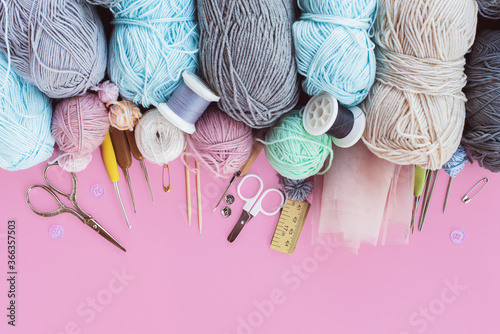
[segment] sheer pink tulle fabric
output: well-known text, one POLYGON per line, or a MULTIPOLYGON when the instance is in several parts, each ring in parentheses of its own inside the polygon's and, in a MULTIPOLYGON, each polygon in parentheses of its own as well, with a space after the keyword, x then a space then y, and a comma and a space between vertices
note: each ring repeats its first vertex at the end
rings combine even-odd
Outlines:
POLYGON ((367 149, 364 143, 360 142, 349 149, 336 148, 333 166, 325 175, 315 177, 315 187, 313 195, 313 242, 320 236, 333 235, 335 242, 340 246, 352 248, 357 252, 361 244, 365 243, 373 245, 382 244, 407 244, 413 203, 414 167, 397 165, 377 157, 367 149))

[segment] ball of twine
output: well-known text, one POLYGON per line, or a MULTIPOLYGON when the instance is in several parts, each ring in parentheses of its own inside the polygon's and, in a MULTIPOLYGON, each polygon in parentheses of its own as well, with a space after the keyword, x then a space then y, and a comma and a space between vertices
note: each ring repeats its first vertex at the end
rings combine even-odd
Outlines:
POLYGON ((106 104, 109 108, 109 119, 110 125, 120 130, 128 130, 132 131, 138 122, 142 115, 138 106, 130 101, 120 101, 118 102, 113 102, 106 104))
POLYGON ((500 31, 484 31, 479 33, 473 46, 466 66, 467 84, 464 90, 468 100, 466 106, 466 125, 464 130, 462 142, 469 151, 473 160, 477 160, 480 166, 484 167, 491 171, 500 172, 500 31))
POLYGON ((157 109, 152 109, 144 114, 141 118, 135 129, 135 137, 138 148, 146 160, 159 165, 164 165, 177 158, 182 153, 186 146, 184 133, 161 115, 157 109))
POLYGON ((244 165, 250 154, 253 142, 252 132, 251 128, 244 124, 233 119, 219 109, 215 105, 211 105, 196 123, 196 131, 187 137, 187 142, 196 160, 202 164, 216 175, 222 177, 234 174, 244 165))
POLYGON ((0 52, 0 167, 10 171, 26 169, 50 158, 54 148, 54 140, 50 131, 52 112, 51 100, 34 86, 28 83, 15 72, 4 55, 0 52))
POLYGON ((310 134, 304 129, 302 121, 302 112, 296 111, 292 111, 280 119, 277 123, 267 134, 264 142, 266 155, 268 161, 279 174, 292 180, 304 179, 316 174, 323 174, 330 168, 333 158, 333 154, 331 138, 326 134, 318 136, 314 136, 310 134))
POLYGON ((253 128, 264 128, 270 126, 283 114, 291 110, 297 104, 299 93, 299 86, 293 48, 291 28, 294 20, 294 8, 291 1, 259 0, 199 0, 198 5, 198 13, 200 28, 200 50, 201 70, 205 79, 221 98, 218 104, 219 108, 235 119, 243 122, 253 128))
POLYGON ((304 91, 310 95, 315 95, 326 92, 338 99, 341 104, 348 106, 358 105, 367 95, 375 79, 376 63, 374 51, 374 45, 370 38, 368 31, 372 29, 378 0, 327 1, 323 0, 299 0, 299 6, 303 13, 300 21, 293 24, 293 30, 298 70, 305 78, 302 85, 304 91))
POLYGON ((85 2, 70 0, 19 0, 15 1, 0 1, 0 34, 9 40, 0 39, 0 49, 5 53, 10 52, 12 64, 18 73, 29 82, 35 85, 44 93, 53 98, 64 98, 82 94, 101 81, 105 74, 107 53, 106 40, 102 24, 95 8, 91 5, 85 2))
POLYGON ((144 107, 155 106, 166 101, 183 79, 181 75, 185 70, 195 72, 197 67, 197 56, 199 36, 195 15, 195 5, 193 0, 122 0, 119 4, 111 8, 115 18, 112 22, 114 26, 109 45, 109 52, 108 73, 112 81, 119 87, 122 97, 144 107))
POLYGON ((57 159, 60 165, 64 170, 72 172, 78 172, 84 169, 90 163, 92 156, 92 152, 102 144, 109 129, 108 113, 105 104, 95 94, 87 93, 81 96, 61 100, 55 107, 52 120, 52 134, 60 150, 59 155, 57 159))
POLYGON ((500 1, 498 0, 477 0, 479 8, 479 11, 482 16, 491 19, 500 19, 500 1))
POLYGON ((425 1, 403 0, 399 1, 381 0, 379 4, 375 38, 377 46, 377 74, 376 81, 368 98, 361 106, 367 116, 367 124, 363 139, 368 148, 379 157, 400 164, 415 164, 427 169, 440 169, 443 164, 450 159, 460 143, 465 117, 465 96, 461 91, 467 80, 463 70, 465 63, 464 56, 474 41, 477 18, 477 4, 475 0, 431 0, 425 1))

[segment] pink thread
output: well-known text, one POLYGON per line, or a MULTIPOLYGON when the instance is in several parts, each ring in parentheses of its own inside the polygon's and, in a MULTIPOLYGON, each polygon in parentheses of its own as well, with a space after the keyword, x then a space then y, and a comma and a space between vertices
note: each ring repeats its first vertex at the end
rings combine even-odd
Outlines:
POLYGON ((215 175, 223 177, 233 174, 243 166, 250 154, 253 142, 252 132, 251 128, 241 122, 235 120, 221 111, 212 103, 196 123, 196 132, 186 137, 192 153, 196 160, 212 171, 215 175))
POLYGON ((52 121, 52 134, 59 147, 60 153, 57 159, 62 168, 71 172, 78 172, 84 169, 90 161, 92 152, 99 147, 104 140, 109 127, 108 113, 105 104, 95 94, 87 93, 84 95, 61 100, 54 109, 52 121))

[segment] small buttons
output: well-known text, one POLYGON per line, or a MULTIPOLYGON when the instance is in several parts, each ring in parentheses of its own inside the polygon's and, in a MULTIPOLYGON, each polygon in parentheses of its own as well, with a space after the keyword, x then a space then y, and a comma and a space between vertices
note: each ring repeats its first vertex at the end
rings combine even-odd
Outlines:
POLYGON ((104 196, 105 191, 103 186, 99 184, 94 184, 96 185, 93 185, 90 191, 91 195, 95 198, 98 199, 104 196))
POLYGON ((450 236, 452 242, 456 244, 461 244, 464 240, 465 236, 464 232, 458 229, 457 229, 453 231, 450 236))
POLYGON ((61 238, 64 234, 63 228, 61 226, 57 225, 52 225, 49 230, 49 234, 51 238, 56 240, 61 238))

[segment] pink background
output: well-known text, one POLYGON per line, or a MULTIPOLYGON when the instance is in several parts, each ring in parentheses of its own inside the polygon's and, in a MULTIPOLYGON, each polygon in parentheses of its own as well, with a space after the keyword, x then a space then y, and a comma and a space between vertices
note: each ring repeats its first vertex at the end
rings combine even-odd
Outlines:
MULTIPOLYGON (((188 226, 185 210, 184 169, 179 159, 171 164, 173 192, 163 193, 161 186, 161 167, 147 163, 155 199, 151 202, 140 164, 135 160, 130 171, 138 212, 134 215, 123 173, 120 182, 120 189, 133 229, 127 228, 112 185, 107 176, 98 150, 89 167, 79 174, 79 203, 127 248, 127 253, 121 252, 71 215, 66 214, 53 218, 43 218, 33 214, 24 201, 25 191, 30 185, 42 182, 43 164, 22 172, 0 171, 0 257, 1 277, 7 277, 7 220, 14 217, 17 222, 17 327, 7 326, 7 280, 0 279, 0 333, 124 333, 346 333, 350 334, 477 333, 496 333, 500 327, 500 261, 499 187, 500 177, 469 163, 454 181, 446 216, 441 213, 448 177, 444 172, 440 174, 423 232, 411 235, 409 246, 361 247, 358 256, 347 250, 311 244, 311 227, 309 219, 305 226, 295 253, 290 256, 271 250, 269 246, 278 216, 257 216, 244 229, 233 245, 225 241, 240 212, 243 203, 239 200, 232 205, 233 215, 226 219, 218 212, 211 214, 212 207, 228 181, 212 178, 205 169, 202 174, 204 232, 199 234, 197 227, 195 177, 191 178, 193 201, 193 225, 188 226), (466 206, 459 200, 475 182, 485 176, 491 180, 481 194, 466 206), (457 227, 465 231, 465 241, 457 246, 450 241, 450 233, 457 227), (66 234, 59 240, 50 239, 48 231, 53 224, 61 224, 66 234), (89 190, 96 182, 104 185, 106 192, 102 199, 91 198, 89 190), (114 277, 123 271, 127 277, 122 283, 114 277), (95 311, 89 304, 93 299, 97 303, 95 311), (448 285, 459 285, 453 291, 448 285)), ((262 153, 251 171, 262 176, 266 187, 277 186, 277 177, 262 153)), ((236 196, 236 183, 229 192, 236 196)))

